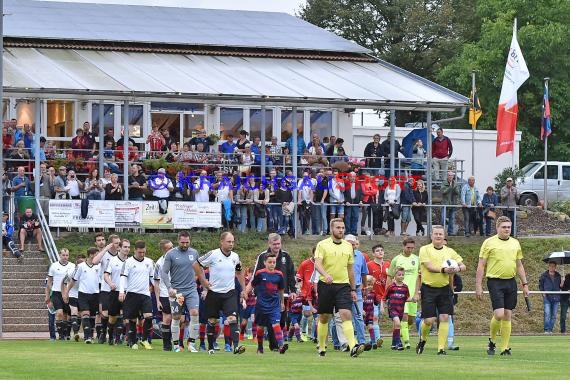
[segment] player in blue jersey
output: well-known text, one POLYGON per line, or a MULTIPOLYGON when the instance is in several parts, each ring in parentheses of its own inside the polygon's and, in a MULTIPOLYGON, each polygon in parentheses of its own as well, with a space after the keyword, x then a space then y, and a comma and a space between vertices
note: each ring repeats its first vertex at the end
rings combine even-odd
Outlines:
POLYGON ((284 290, 285 286, 284 279, 282 272, 275 269, 276 265, 276 255, 269 251, 265 256, 264 264, 265 268, 257 271, 252 280, 247 286, 244 296, 251 292, 253 288, 257 297, 255 313, 255 319, 257 322, 258 353, 263 353, 263 340, 264 326, 268 329, 272 329, 279 348, 279 352, 283 355, 288 348, 288 344, 284 344, 283 333, 280 325, 281 313, 284 309, 284 290))

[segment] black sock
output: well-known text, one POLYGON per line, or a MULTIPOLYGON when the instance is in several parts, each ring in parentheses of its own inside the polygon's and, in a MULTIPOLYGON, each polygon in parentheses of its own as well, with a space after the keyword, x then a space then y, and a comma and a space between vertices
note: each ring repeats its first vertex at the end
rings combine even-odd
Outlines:
POLYGON ((109 342, 113 342, 114 341, 114 337, 115 323, 108 322, 108 336, 109 342))
POLYGON ((171 350, 171 334, 170 325, 162 324, 161 325, 161 330, 163 342, 163 349, 166 350, 171 350))
POLYGON ((208 342, 208 350, 212 350, 214 349, 215 337, 215 328, 216 322, 212 323, 208 321, 206 329, 207 338, 208 342))
POLYGON ((64 336, 68 338, 70 336, 71 330, 71 324, 69 320, 65 320, 64 323, 64 336))
POLYGON ((134 321, 130 320, 129 323, 128 338, 128 342, 131 346, 137 342, 136 337, 136 321, 134 321))
POLYGON ((56 330, 58 334, 59 338, 59 339, 63 339, 63 321, 56 321, 56 330))
POLYGON ((238 347, 240 343, 239 338, 239 327, 236 321, 229 323, 230 332, 231 334, 234 346, 234 348, 237 348, 238 347))
POLYGON ((92 334, 91 319, 89 316, 83 316, 82 319, 83 328, 84 332, 84 339, 90 339, 92 338, 92 334))
POLYGON ((121 316, 117 318, 117 319, 115 327, 115 336, 117 340, 120 340, 124 332, 124 322, 122 317, 121 316))
POLYGON ((80 326, 78 322, 78 318, 76 315, 72 315, 74 316, 71 316, 71 326, 74 333, 75 334, 77 334, 79 331, 80 326))
POLYGON ((152 322, 152 317, 146 317, 144 318, 143 327, 142 340, 144 341, 148 341, 153 327, 152 322))
POLYGON ((100 337, 103 339, 105 339, 107 334, 108 322, 108 317, 106 317, 102 316, 101 321, 101 328, 100 337))
POLYGON ((97 338, 98 340, 101 335, 101 327, 102 329, 101 323, 95 323, 95 318, 91 318, 94 320, 92 322, 95 327, 96 335, 97 338))

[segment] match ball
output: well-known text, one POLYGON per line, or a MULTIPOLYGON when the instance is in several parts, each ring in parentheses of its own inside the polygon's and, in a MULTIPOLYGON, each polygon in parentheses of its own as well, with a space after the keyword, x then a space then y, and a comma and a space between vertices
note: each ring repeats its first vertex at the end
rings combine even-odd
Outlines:
POLYGON ((443 261, 442 266, 444 268, 453 268, 457 269, 459 268, 459 264, 453 259, 447 259, 443 261))

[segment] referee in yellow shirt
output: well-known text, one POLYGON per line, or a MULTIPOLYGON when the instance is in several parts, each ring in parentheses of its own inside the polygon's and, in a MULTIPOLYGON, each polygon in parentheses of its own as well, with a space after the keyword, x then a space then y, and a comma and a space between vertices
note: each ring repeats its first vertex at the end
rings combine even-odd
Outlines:
POLYGON ((497 335, 500 330, 502 343, 501 350, 501 356, 511 356, 510 344, 512 311, 517 305, 517 285, 515 277, 517 273, 522 284, 524 296, 528 297, 529 291, 526 274, 522 262, 522 250, 518 240, 510 236, 512 225, 511 220, 505 216, 497 218, 496 225, 497 235, 486 239, 481 247, 476 275, 476 297, 481 300, 483 292, 482 287, 483 273, 487 279, 487 285, 493 310, 493 316, 490 323, 490 336, 487 351, 488 355, 495 355, 495 340, 497 335))
POLYGON ((352 322, 352 305, 357 299, 353 267, 354 259, 352 245, 344 239, 345 225, 342 218, 333 218, 330 222, 330 230, 331 236, 319 242, 316 247, 315 254, 315 268, 320 275, 317 286, 318 298, 318 308, 319 320, 317 330, 319 356, 325 356, 326 352, 325 348, 328 331, 328 324, 332 314, 338 312, 342 321, 342 329, 350 347, 350 357, 358 357, 364 351, 364 345, 357 344, 354 335, 354 328, 352 322))
POLYGON ((432 243, 421 247, 419 252, 420 270, 422 283, 421 288, 421 305, 423 322, 420 333, 420 340, 416 347, 416 354, 423 354, 428 335, 432 325, 436 322, 437 314, 439 314, 438 343, 438 355, 446 355, 445 346, 447 342, 449 327, 448 319, 453 313, 452 290, 450 284, 450 274, 466 271, 466 267, 462 262, 462 257, 457 254, 455 250, 445 245, 445 234, 443 226, 436 225, 432 227, 431 239, 432 243), (450 259, 455 260, 459 266, 443 266, 450 259))

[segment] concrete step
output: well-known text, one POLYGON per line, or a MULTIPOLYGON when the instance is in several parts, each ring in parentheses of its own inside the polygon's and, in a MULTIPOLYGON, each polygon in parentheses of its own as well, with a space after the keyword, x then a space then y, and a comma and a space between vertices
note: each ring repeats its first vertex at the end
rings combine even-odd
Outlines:
POLYGON ((21 279, 8 279, 4 278, 3 281, 4 288, 5 288, 9 286, 24 287, 29 286, 39 286, 44 287, 45 277, 43 278, 39 277, 41 278, 21 279))
POLYGON ((5 317, 3 318, 5 326, 7 324, 17 325, 18 324, 22 325, 39 324, 45 323, 47 327, 48 321, 47 310, 46 308, 44 315, 39 317, 29 316, 24 315, 13 317, 5 317))
POLYGON ((4 265, 21 265, 25 266, 32 265, 38 265, 43 264, 47 272, 49 261, 48 256, 38 257, 28 257, 25 253, 23 258, 18 259, 13 257, 3 258, 4 265))
POLYGON ((45 305, 43 296, 39 297, 35 295, 33 296, 34 298, 19 297, 13 300, 5 300, 9 296, 15 296, 13 295, 4 295, 4 300, 3 305, 4 311, 11 309, 46 309, 46 305, 45 305))
POLYGON ((38 272, 43 272, 46 277, 49 267, 47 259, 45 263, 31 263, 23 265, 22 263, 9 263, 3 262, 3 270, 4 274, 9 273, 15 273, 38 272))
POLYGON ((13 295, 30 294, 36 296, 40 295, 43 296, 44 292, 44 288, 43 283, 35 285, 16 286, 10 285, 3 287, 3 291, 5 296, 9 295, 13 295))
POLYGON ((45 306, 42 308, 31 308, 33 309, 27 308, 28 309, 20 308, 3 308, 3 314, 4 318, 15 318, 24 316, 38 318, 44 318, 48 312, 45 306))
POLYGON ((3 277, 4 280, 31 279, 44 281, 47 276, 47 271, 34 271, 12 272, 4 272, 3 277))
POLYGON ((13 324, 3 323, 3 332, 48 332, 49 329, 46 317, 46 322, 38 324, 26 324, 28 325, 20 324, 13 324))
MULTIPOLYGON (((27 257, 45 257, 48 255, 44 252, 40 252, 36 249, 29 250, 27 246, 23 253, 27 257)), ((6 249, 6 247, 4 247, 4 249, 2 253, 4 259, 5 258, 13 258, 11 251, 6 249)))

